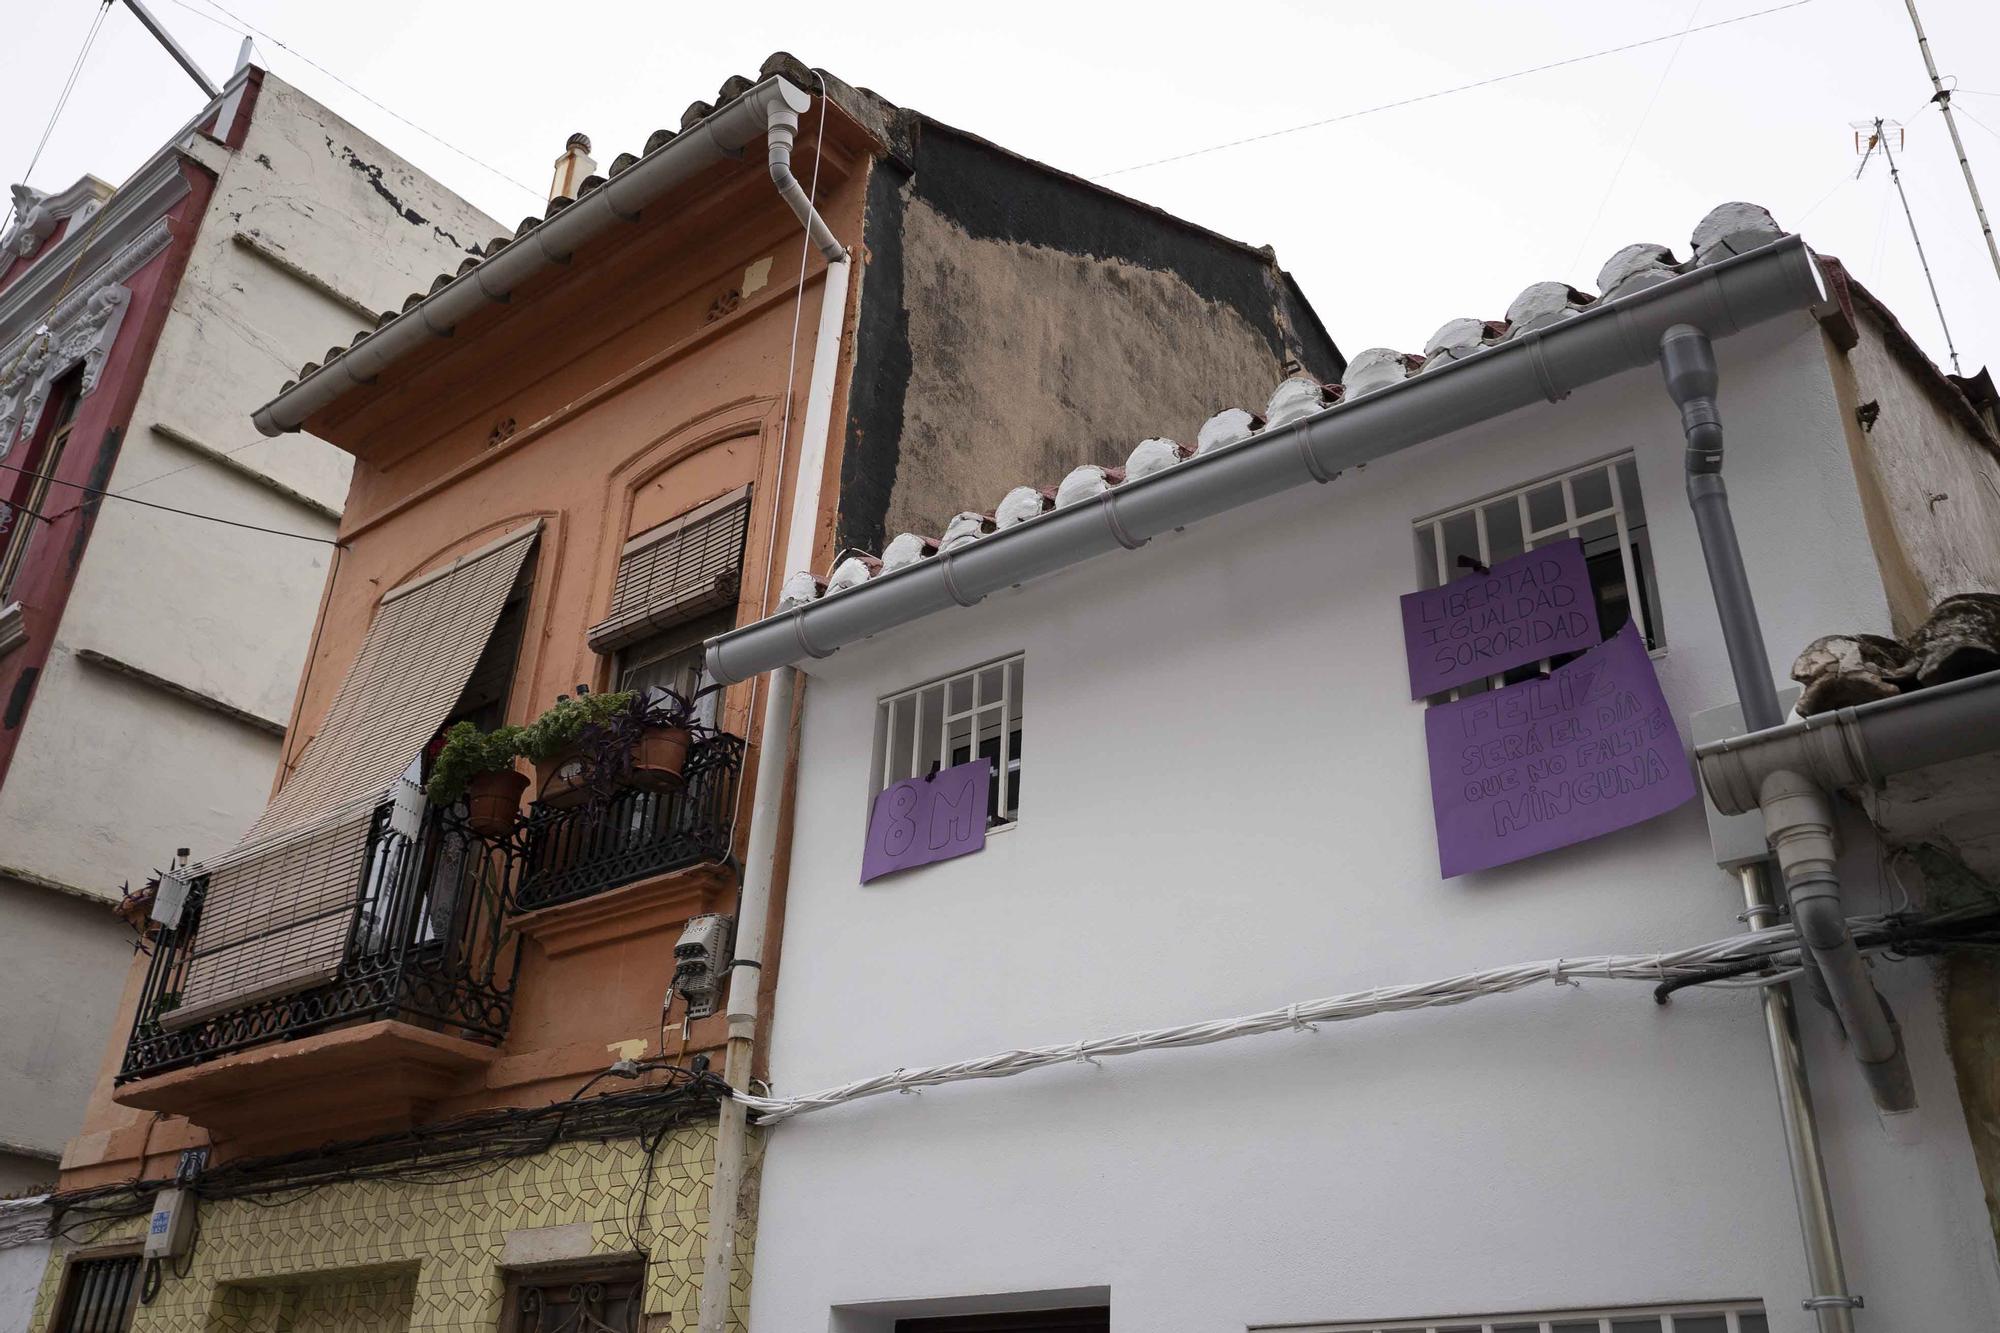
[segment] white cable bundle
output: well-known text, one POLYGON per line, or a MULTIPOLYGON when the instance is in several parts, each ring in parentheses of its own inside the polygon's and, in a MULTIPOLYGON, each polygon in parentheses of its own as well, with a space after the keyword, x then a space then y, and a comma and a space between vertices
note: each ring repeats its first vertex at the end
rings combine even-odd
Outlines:
MULTIPOLYGON (((1409 985, 1382 987, 1293 1004, 1249 1015, 1058 1045, 1012 1050, 960 1062, 892 1072, 797 1097, 761 1097, 738 1091, 734 1098, 756 1112, 762 1125, 868 1097, 967 1080, 1008 1077, 1048 1066, 1159 1049, 1205 1045, 1250 1035, 1311 1028, 1316 1023, 1345 1021, 1385 1013, 1452 1005, 1541 983, 1568 983, 1583 977, 1654 983, 1702 975, 1725 964, 1764 959, 1778 969, 1774 974, 1747 978, 1742 984, 1761 986, 1787 980, 1798 972, 1798 940, 1793 926, 1779 925, 1672 952, 1542 960, 1409 985)), ((1881 927, 1888 917, 1850 918, 1849 929, 1858 934, 1881 927)))

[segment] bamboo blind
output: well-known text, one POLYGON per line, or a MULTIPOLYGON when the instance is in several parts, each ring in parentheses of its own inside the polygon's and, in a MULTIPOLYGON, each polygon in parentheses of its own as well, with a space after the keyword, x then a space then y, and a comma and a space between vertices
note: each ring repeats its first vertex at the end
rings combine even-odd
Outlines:
POLYGON ((588 642, 597 652, 612 652, 668 628, 717 609, 734 605, 738 597, 750 499, 746 486, 632 537, 621 554, 608 617, 589 631, 588 642))
POLYGON ((198 932, 183 985, 182 1006, 166 1018, 186 1023, 206 1013, 326 980, 339 968, 365 874, 368 831, 373 812, 453 708, 480 658, 539 529, 539 523, 386 594, 316 737, 304 752, 295 770, 236 848, 205 868, 209 879, 198 932))

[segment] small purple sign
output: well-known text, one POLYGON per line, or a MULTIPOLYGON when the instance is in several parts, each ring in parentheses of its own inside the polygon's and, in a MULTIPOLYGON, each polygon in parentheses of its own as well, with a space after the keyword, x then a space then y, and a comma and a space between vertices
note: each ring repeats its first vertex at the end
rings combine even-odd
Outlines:
POLYGON ((1500 561, 1488 570, 1401 598, 1405 638, 1413 699, 1426 697, 1537 660, 1594 646, 1600 637, 1595 603, 1580 539, 1571 539, 1500 561))
POLYGON ((864 884, 889 873, 984 850, 992 760, 983 757, 939 771, 930 777, 900 781, 879 792, 872 806, 861 877, 864 884))
POLYGON ((1610 640, 1543 678, 1433 707, 1425 715, 1441 874, 1447 878, 1508 863, 1628 827, 1678 807, 1695 796, 1694 778, 1678 732, 1637 627, 1629 624, 1610 640))

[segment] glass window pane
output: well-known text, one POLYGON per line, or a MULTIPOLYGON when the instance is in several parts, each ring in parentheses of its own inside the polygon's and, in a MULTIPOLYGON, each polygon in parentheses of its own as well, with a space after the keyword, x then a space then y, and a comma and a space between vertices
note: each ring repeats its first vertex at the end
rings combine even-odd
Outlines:
POLYGON ((938 687, 925 690, 919 697, 918 731, 912 776, 922 776, 932 771, 934 765, 940 765, 942 761, 942 742, 944 691, 938 687))
POLYGON ((1445 584, 1471 573, 1471 566, 1460 561, 1476 561, 1480 558, 1476 521, 1471 511, 1448 517, 1443 522, 1445 554, 1442 578, 1445 584))
POLYGON ((1568 523, 1560 483, 1550 483, 1529 492, 1527 496, 1530 522, 1536 532, 1545 532, 1549 529, 1563 527, 1568 523))
POLYGON ((1641 1318, 1613 1320, 1611 1326, 1613 1333, 1661 1333, 1662 1320, 1655 1315, 1641 1318))
POLYGON ((1768 1326, 1766 1318, 1762 1313, 1746 1313, 1739 1315, 1739 1333, 1768 1333, 1768 1326))
POLYGON ((1490 565, 1522 553, 1526 549, 1520 521, 1520 508, 1516 499, 1511 498, 1485 506, 1490 565))
POLYGON ((1414 530, 1414 543, 1417 557, 1418 585, 1420 589, 1435 588, 1439 583, 1436 557, 1435 524, 1424 524, 1414 530))
POLYGON ((1621 502, 1627 517, 1628 527, 1643 525, 1645 521, 1645 513, 1635 465, 1631 459, 1620 460, 1617 466, 1621 502))
POLYGON ((915 696, 906 696, 890 703, 890 723, 884 766, 883 787, 911 777, 912 749, 916 723, 917 700, 915 696))
POLYGON ((1008 717, 1017 723, 1023 714, 1024 686, 1024 659, 1016 659, 1008 666, 1010 695, 1008 710, 1008 717))
POLYGON ((970 710, 973 705, 973 679, 970 675, 952 679, 947 685, 948 708, 951 713, 962 713, 970 710))
POLYGON ((1684 1316, 1676 1315, 1674 1321, 1675 1333, 1727 1333, 1727 1316, 1717 1315, 1684 1316))
POLYGON ((1578 516, 1606 511, 1612 507, 1612 500, 1608 468, 1595 468, 1571 478, 1572 492, 1578 516))
POLYGON ((1004 664, 982 669, 978 674, 976 700, 980 706, 997 704, 1001 700, 1005 670, 1004 664))

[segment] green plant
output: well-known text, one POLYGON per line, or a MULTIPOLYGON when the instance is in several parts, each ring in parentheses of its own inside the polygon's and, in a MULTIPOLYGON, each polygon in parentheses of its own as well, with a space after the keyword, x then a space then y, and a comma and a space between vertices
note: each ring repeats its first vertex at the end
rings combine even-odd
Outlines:
POLYGON ((453 805, 459 800, 471 779, 481 774, 509 769, 515 758, 527 753, 524 742, 529 729, 517 726, 503 726, 491 732, 480 732, 471 722, 460 722, 450 728, 433 765, 432 773, 426 785, 426 794, 431 802, 444 806, 453 805))
POLYGON ((630 691, 562 697, 535 721, 522 729, 521 753, 534 762, 541 763, 553 760, 574 749, 584 732, 603 723, 628 707, 635 695, 630 691))

